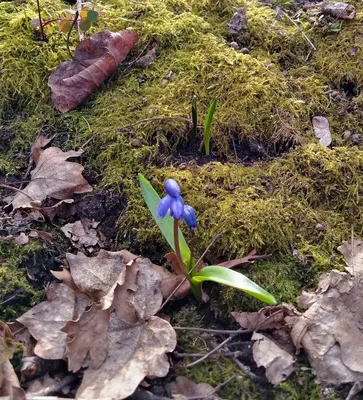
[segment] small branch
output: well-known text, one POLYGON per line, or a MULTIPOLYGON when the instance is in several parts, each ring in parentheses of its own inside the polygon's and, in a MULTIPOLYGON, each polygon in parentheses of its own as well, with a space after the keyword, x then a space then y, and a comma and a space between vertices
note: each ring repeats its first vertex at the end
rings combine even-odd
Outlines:
POLYGON ((46 40, 46 37, 44 33, 44 30, 42 22, 41 13, 40 5, 39 0, 37 0, 37 6, 39 22, 41 34, 41 37, 43 41, 46 40))
POLYGON ((253 330, 248 329, 242 330, 243 329, 235 330, 227 330, 207 329, 203 328, 185 327, 172 327, 177 331, 187 331, 204 332, 214 334, 221 334, 234 335, 249 334, 253 333, 253 330))
MULTIPOLYGON (((118 131, 121 132, 128 129, 140 124, 157 121, 170 120, 174 120, 185 121, 191 123, 191 119, 183 117, 177 116, 166 116, 164 117, 156 117, 143 119, 130 124, 124 126, 120 128, 118 128, 118 131)), ((89 138, 80 148, 81 149, 82 149, 97 136, 114 131, 114 129, 107 129, 102 131, 98 132, 89 138)))
POLYGON ((75 14, 75 16, 72 23, 67 35, 67 42, 66 40, 67 51, 72 61, 74 58, 70 50, 69 43, 70 45, 70 36, 74 26, 77 21, 79 13, 78 14, 78 9, 75 14))
POLYGON ((4 184, 0 184, 0 187, 6 188, 12 190, 16 191, 24 195, 30 199, 32 201, 34 201, 33 198, 23 191, 14 187, 4 184))
POLYGON ((129 65, 122 71, 122 75, 126 75, 126 74, 132 67, 141 57, 145 52, 150 45, 151 44, 151 40, 150 39, 147 43, 135 59, 131 61, 129 65))
POLYGON ((210 398, 208 397, 218 392, 221 388, 227 384, 233 379, 237 376, 233 375, 225 381, 215 387, 214 389, 207 393, 201 396, 192 397, 188 397, 187 400, 197 400, 205 398, 210 398))
POLYGON ((250 379, 254 382, 260 384, 265 384, 266 382, 266 380, 264 378, 257 375, 252 372, 250 368, 242 363, 236 358, 232 358, 232 360, 241 371, 250 379))
MULTIPOLYGON (((227 357, 234 357, 232 358, 243 356, 245 355, 245 352, 241 351, 223 351, 223 353, 219 353, 215 355, 210 356, 211 358, 214 357, 218 357, 222 356, 227 357)), ((202 353, 180 353, 176 351, 173 352, 173 357, 178 358, 199 358, 204 356, 206 354, 202 353)))

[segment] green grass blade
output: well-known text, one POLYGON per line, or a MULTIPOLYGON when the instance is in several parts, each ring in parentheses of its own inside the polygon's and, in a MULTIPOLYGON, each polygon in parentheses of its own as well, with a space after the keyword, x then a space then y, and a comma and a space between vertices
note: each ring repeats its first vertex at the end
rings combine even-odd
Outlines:
MULTIPOLYGON (((172 217, 168 215, 162 219, 156 217, 158 206, 160 200, 159 196, 150 183, 142 174, 138 175, 143 197, 153 217, 161 231, 164 237, 167 241, 173 250, 175 251, 174 245, 174 241, 173 226, 174 221, 172 217)), ((187 243, 182 233, 179 228, 179 242, 181 254, 183 260, 186 265, 189 265, 191 252, 187 243)))
POLYGON ((192 128, 193 136, 196 137, 197 133, 198 116, 197 111, 197 97, 194 95, 192 99, 192 122, 193 126, 192 128))
POLYGON ((208 114, 205 121, 204 130, 204 142, 205 152, 208 157, 210 154, 210 145, 211 131, 211 127, 215 112, 216 108, 217 100, 215 99, 211 104, 208 111, 208 114))
POLYGON ((211 281, 230 286, 238 289, 243 291, 252 296, 268 304, 273 305, 277 304, 276 299, 268 292, 256 284, 248 278, 242 274, 230 269, 224 267, 216 266, 209 266, 202 269, 199 274, 193 277, 192 280, 194 283, 206 281, 211 281))

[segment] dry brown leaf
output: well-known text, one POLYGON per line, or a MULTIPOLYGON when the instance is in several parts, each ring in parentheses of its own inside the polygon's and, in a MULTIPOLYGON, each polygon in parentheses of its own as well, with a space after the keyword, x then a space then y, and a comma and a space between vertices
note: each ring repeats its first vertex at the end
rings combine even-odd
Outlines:
POLYGON ((68 371, 77 372, 82 366, 88 354, 90 355, 90 367, 96 369, 100 367, 107 356, 108 348, 108 324, 110 316, 110 310, 104 310, 98 305, 94 303, 89 310, 84 311, 77 321, 69 321, 61 331, 67 333, 67 347, 65 357, 68 358, 68 371))
POLYGON ((66 258, 69 264, 73 280, 75 284, 81 291, 97 300, 98 300, 107 295, 114 286, 119 277, 120 274, 126 267, 120 252, 109 252, 101 249, 97 256, 93 257, 88 257, 84 254, 80 252, 77 254, 66 253, 66 258))
POLYGON ((28 328, 30 333, 37 341, 34 351, 35 354, 45 359, 59 359, 63 358, 66 346, 66 341, 67 335, 61 331, 68 321, 73 319, 75 306, 75 295, 73 290, 64 284, 56 284, 47 291, 47 300, 37 305, 16 320, 28 328))
POLYGON ((266 370, 266 376, 270 383, 277 385, 286 379, 294 370, 294 357, 276 344, 276 343, 266 336, 255 332, 252 337, 253 343, 253 357, 258 367, 263 366, 266 370))
POLYGON ((42 240, 47 243, 52 243, 52 234, 49 232, 33 229, 29 234, 28 236, 32 238, 38 238, 42 240))
POLYGON ((14 243, 18 245, 24 245, 28 243, 29 243, 29 238, 23 231, 19 236, 15 237, 14 238, 14 243))
POLYGON ((52 92, 52 100, 56 108, 63 113, 73 109, 90 95, 111 73, 115 71, 118 65, 123 61, 138 39, 138 35, 132 31, 111 32, 106 30, 97 33, 86 40, 79 42, 75 51, 74 60, 64 62, 49 76, 48 83, 52 92))
POLYGON ((83 166, 77 163, 67 161, 67 159, 80 156, 83 152, 82 150, 64 152, 60 149, 56 147, 51 147, 44 150, 39 150, 38 162, 36 163, 36 167, 31 173, 31 181, 22 191, 22 193, 17 193, 11 203, 14 210, 21 208, 33 208, 35 203, 40 203, 48 197, 50 197, 61 200, 69 198, 75 193, 83 193, 92 191, 92 188, 82 176, 83 166))
POLYGON ((322 276, 315 293, 303 293, 298 299, 299 306, 307 308, 304 314, 295 318, 291 336, 297 348, 303 348, 308 355, 313 368, 319 381, 329 384, 339 385, 345 383, 363 382, 363 333, 361 328, 363 323, 363 310, 362 306, 363 292, 363 244, 358 238, 351 243, 346 243, 337 249, 345 256, 350 274, 334 270, 322 276))
POLYGON ((256 254, 256 250, 253 250, 246 256, 242 258, 238 259, 231 260, 217 264, 221 266, 228 268, 234 268, 238 267, 247 266, 254 263, 254 261, 259 260, 267 259, 271 257, 271 255, 258 255, 256 254))
POLYGON ((234 319, 240 324, 242 328, 254 330, 280 329, 287 324, 285 318, 288 316, 296 316, 295 311, 290 305, 285 304, 278 306, 270 306, 264 307, 257 312, 233 312, 231 313, 234 319))
POLYGON ((81 250, 87 250, 87 248, 92 247, 97 245, 101 247, 104 245, 102 241, 99 237, 96 229, 99 223, 91 221, 87 219, 83 219, 73 223, 69 223, 64 226, 60 228, 66 237, 70 239, 75 247, 81 250))
POLYGON ((31 153, 33 161, 37 164, 38 164, 39 159, 44 147, 45 147, 50 143, 52 139, 51 138, 47 138, 43 136, 38 136, 36 140, 32 146, 31 147, 31 153))
POLYGON ((191 397, 196 397, 200 396, 201 399, 210 400, 222 400, 218 395, 214 393, 208 396, 213 390, 213 388, 210 384, 202 383, 197 384, 187 377, 183 376, 177 377, 175 382, 168 384, 168 390, 173 399, 178 400, 185 400, 191 397))
POLYGON ((89 399, 104 398, 112 398, 123 399, 131 395, 145 376, 163 377, 167 375, 169 368, 169 363, 165 353, 173 351, 176 345, 176 335, 174 330, 168 322, 157 317, 152 317, 146 322, 131 326, 120 321, 115 314, 112 313, 108 333, 109 351, 106 359, 99 369, 88 368, 85 372, 81 385, 77 392, 77 398, 89 399))
POLYGON ((312 121, 314 129, 315 134, 319 141, 322 146, 326 147, 330 145, 332 141, 332 138, 327 118, 320 116, 315 116, 312 121))
POLYGON ((329 15, 335 18, 342 19, 346 19, 350 20, 355 18, 355 7, 351 4, 344 2, 336 2, 326 1, 322 3, 322 5, 321 12, 327 15, 329 15))

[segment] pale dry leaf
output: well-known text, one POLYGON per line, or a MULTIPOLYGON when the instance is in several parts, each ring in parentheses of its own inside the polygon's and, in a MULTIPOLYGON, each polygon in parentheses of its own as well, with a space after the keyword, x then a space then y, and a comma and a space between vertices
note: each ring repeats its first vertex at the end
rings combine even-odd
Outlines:
POLYGON ((69 321, 61 331, 67 333, 67 347, 65 356, 68 360, 68 371, 77 372, 82 366, 88 354, 90 355, 90 367, 96 369, 100 367, 107 356, 108 346, 108 324, 110 316, 110 310, 102 310, 100 305, 93 303, 90 309, 83 312, 78 320, 74 321, 69 321))
POLYGON ((47 291, 47 300, 37 305, 16 320, 26 326, 31 334, 37 341, 34 351, 35 354, 44 359, 59 359, 63 358, 66 346, 66 341, 67 335, 61 331, 68 321, 73 319, 75 306, 75 295, 73 290, 64 284, 56 284, 47 291))
POLYGON ((56 147, 50 147, 40 152, 35 169, 31 173, 31 181, 22 191, 22 193, 17 193, 11 203, 14 210, 21 208, 33 208, 33 202, 41 202, 49 197, 61 200, 69 198, 75 193, 83 193, 92 191, 91 187, 83 177, 82 174, 84 167, 78 163, 67 161, 69 158, 78 157, 84 152, 80 150, 64 152, 60 149, 56 147))
POLYGON ((334 270, 323 276, 319 282, 317 290, 313 294, 304 292, 298 299, 299 306, 309 307, 301 316, 295 318, 295 322, 291 334, 294 343, 297 348, 303 347, 315 371, 318 380, 327 384, 340 385, 344 383, 354 383, 363 381, 363 333, 361 328, 363 323, 363 312, 362 303, 363 283, 361 278, 363 267, 363 246, 360 240, 356 239, 351 243, 346 243, 339 248, 346 258, 351 274, 334 270))
POLYGON ((18 245, 24 245, 28 243, 29 243, 29 238, 23 231, 19 236, 15 237, 14 238, 14 243, 18 245))
POLYGON ((113 32, 106 30, 95 34, 88 39, 79 42, 76 48, 74 56, 74 60, 64 62, 49 76, 48 83, 52 92, 52 99, 53 103, 58 110, 64 113, 74 108, 89 96, 111 73, 115 71, 118 65, 123 61, 138 39, 136 32, 126 30, 118 32, 113 32))
POLYGON ((66 237, 70 239, 75 247, 81 250, 84 249, 86 250, 88 247, 92 247, 97 245, 102 246, 102 242, 98 236, 96 228, 99 223, 93 222, 87 219, 83 219, 77 221, 73 223, 69 223, 64 226, 60 228, 66 237))
POLYGON ((187 377, 183 376, 176 377, 176 381, 171 383, 167 385, 169 392, 173 399, 178 400, 186 400, 190 397, 196 397, 200 396, 201 399, 210 400, 222 400, 218 395, 214 393, 208 396, 209 393, 213 392, 213 387, 206 383, 201 383, 197 384, 187 377))
POLYGON ((107 295, 117 280, 122 270, 126 267, 120 252, 109 252, 101 249, 97 256, 93 257, 88 257, 84 254, 80 252, 76 254, 67 253, 66 258, 69 264, 73 280, 75 284, 81 291, 98 300, 107 295))
POLYGON ((275 343, 275 342, 266 336, 255 332, 252 337, 252 341, 254 341, 253 348, 253 357, 258 367, 264 366, 266 370, 266 376, 270 383, 276 386, 286 379, 294 370, 294 357, 275 343))
POLYGON ((158 273, 154 271, 151 261, 143 258, 138 258, 126 266, 126 278, 123 285, 118 285, 115 289, 113 306, 117 315, 122 321, 133 324, 141 320, 147 320, 157 312, 161 305, 163 297, 161 291, 160 285, 161 279, 158 273))
POLYGON ((93 399, 110 397, 121 400, 126 398, 132 394, 143 379, 148 376, 163 377, 167 375, 170 367, 166 353, 173 351, 176 345, 176 335, 174 330, 168 322, 157 317, 151 317, 148 321, 132 326, 119 320, 116 315, 112 313, 110 321, 108 333, 109 349, 107 357, 99 369, 88 368, 85 372, 81 385, 77 392, 77 399, 93 399))
POLYGON ((315 116, 312 121, 314 129, 315 135, 319 140, 320 144, 325 147, 329 146, 332 142, 332 138, 329 125, 327 118, 320 116, 315 116))
POLYGON ((329 15, 335 18, 342 19, 346 19, 350 20, 355 18, 355 7, 351 4, 344 2, 339 2, 325 1, 323 3, 321 12, 327 15, 329 15))
POLYGON ((36 140, 32 146, 31 147, 31 153, 33 161, 37 164, 39 160, 39 158, 42 152, 44 147, 45 147, 50 143, 52 139, 44 137, 45 136, 38 136, 36 140))
POLYGON ((18 400, 25 400, 26 396, 24 390, 20 386, 18 378, 10 361, 6 359, 2 366, 0 361, 0 397, 4 396, 5 399, 18 400))

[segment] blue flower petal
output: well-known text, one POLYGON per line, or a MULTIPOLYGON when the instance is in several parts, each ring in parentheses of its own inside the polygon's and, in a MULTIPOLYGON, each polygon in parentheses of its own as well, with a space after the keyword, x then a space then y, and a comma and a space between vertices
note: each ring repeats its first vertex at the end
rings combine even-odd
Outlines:
POLYGON ((174 198, 177 198, 181 193, 180 188, 177 182, 173 179, 167 179, 164 185, 165 190, 167 194, 174 198))
POLYGON ((194 208, 188 205, 185 205, 184 207, 183 214, 183 218, 187 225, 190 229, 195 230, 197 226, 197 221, 196 214, 194 208))
POLYGON ((184 202, 181 196, 177 196, 179 197, 172 198, 172 201, 170 207, 171 212, 170 213, 171 216, 177 219, 181 219, 183 217, 184 203, 184 202))
POLYGON ((168 212, 169 208, 170 209, 173 199, 171 196, 167 195, 161 199, 158 206, 157 215, 156 213, 157 218, 164 218, 168 212))

